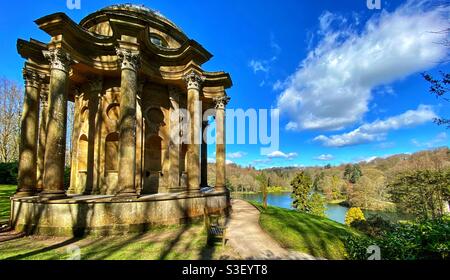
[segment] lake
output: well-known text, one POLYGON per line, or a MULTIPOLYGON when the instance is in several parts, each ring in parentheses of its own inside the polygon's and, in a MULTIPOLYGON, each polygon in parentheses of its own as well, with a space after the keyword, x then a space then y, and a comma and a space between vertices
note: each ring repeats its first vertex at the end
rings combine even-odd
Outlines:
MULTIPOLYGON (((291 193, 269 193, 267 199, 268 204, 274 206, 289 209, 293 209, 291 203, 292 205, 291 193)), ((337 222, 344 224, 346 214, 349 208, 347 207, 335 204, 327 204, 326 214, 328 218, 337 222)), ((375 211, 371 211, 363 210, 366 218, 373 215, 379 215, 388 220, 395 221, 402 219, 407 219, 410 217, 393 212, 375 211)), ((237 198, 241 198, 247 200, 252 200, 262 202, 262 193, 258 193, 256 194, 232 194, 233 197, 237 198)))

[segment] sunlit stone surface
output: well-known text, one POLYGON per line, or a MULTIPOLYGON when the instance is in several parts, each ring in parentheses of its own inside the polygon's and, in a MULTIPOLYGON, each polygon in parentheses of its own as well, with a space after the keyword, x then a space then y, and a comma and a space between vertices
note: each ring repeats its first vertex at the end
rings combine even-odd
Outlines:
POLYGON ((198 43, 190 39, 173 23, 159 13, 145 7, 127 4, 109 6, 86 17, 78 24, 62 13, 52 14, 36 20, 37 26, 51 36, 49 44, 33 40, 18 40, 18 51, 25 60, 24 75, 26 83, 22 127, 18 190, 12 201, 11 223, 17 230, 50 235, 78 235, 90 232, 112 233, 144 230, 154 224, 178 223, 203 215, 206 206, 210 211, 225 212, 229 206, 229 195, 225 187, 225 107, 229 98, 224 91, 233 84, 227 72, 205 72, 200 66, 213 56, 198 43), (216 107, 217 137, 216 186, 207 186, 207 152, 200 138, 205 127, 202 122, 203 112, 216 107), (66 147, 66 131, 71 125, 70 182, 64 175, 64 164, 67 160, 66 147), (73 123, 67 124, 67 102, 74 102, 73 123))

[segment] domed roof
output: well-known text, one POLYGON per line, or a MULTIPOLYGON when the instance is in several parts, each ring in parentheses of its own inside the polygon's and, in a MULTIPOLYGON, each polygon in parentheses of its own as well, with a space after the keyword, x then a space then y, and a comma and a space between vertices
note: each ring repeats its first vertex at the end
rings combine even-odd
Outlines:
POLYGON ((146 16, 154 17, 166 23, 181 32, 182 32, 181 29, 163 15, 158 11, 149 8, 143 5, 129 4, 114 4, 116 5, 111 5, 101 9, 98 11, 123 11, 137 13, 146 16))

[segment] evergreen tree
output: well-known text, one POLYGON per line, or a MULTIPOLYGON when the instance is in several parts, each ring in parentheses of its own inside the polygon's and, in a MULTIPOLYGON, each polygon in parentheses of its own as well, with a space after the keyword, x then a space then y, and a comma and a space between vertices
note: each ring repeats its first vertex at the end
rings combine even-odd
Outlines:
POLYGON ((322 194, 317 193, 313 193, 309 198, 308 202, 307 203, 307 212, 321 217, 326 217, 325 213, 326 209, 325 203, 326 203, 325 199, 322 194))
POLYGON ((293 180, 291 181, 291 185, 293 190, 292 194, 293 202, 293 207, 300 211, 307 211, 308 207, 308 201, 309 195, 312 189, 312 179, 305 171, 301 171, 301 172, 297 174, 293 180))

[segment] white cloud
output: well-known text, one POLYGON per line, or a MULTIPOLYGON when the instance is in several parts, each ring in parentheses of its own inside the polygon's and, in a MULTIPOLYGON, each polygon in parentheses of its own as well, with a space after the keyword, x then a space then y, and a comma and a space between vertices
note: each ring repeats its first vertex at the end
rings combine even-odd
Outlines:
POLYGON ((299 155, 296 153, 287 153, 287 154, 281 151, 275 151, 273 152, 268 154, 267 157, 270 158, 282 158, 291 159, 296 157, 299 155))
POLYGON ((314 158, 315 160, 326 161, 330 161, 334 159, 334 156, 330 154, 323 154, 319 156, 314 158))
POLYGON ((232 164, 234 164, 234 162, 228 159, 227 158, 226 163, 227 165, 232 164))
POLYGON ((438 134, 435 137, 429 141, 425 142, 421 142, 415 139, 412 139, 411 142, 418 147, 425 147, 430 148, 438 146, 438 145, 447 140, 448 137, 446 132, 442 132, 438 134))
POLYGON ((263 72, 268 72, 269 70, 269 66, 268 66, 266 61, 257 60, 253 60, 253 58, 249 63, 249 67, 252 68, 253 72, 256 73, 260 71, 263 72))
MULTIPOLYGON (((432 32, 444 30, 448 27, 448 15, 450 8, 434 4, 430 1, 409 1, 391 13, 384 11, 368 20, 361 31, 355 30, 354 25, 337 15, 326 12, 320 18, 319 40, 315 48, 311 50, 298 69, 285 82, 286 86, 278 98, 278 108, 289 117, 289 123, 286 129, 295 130, 314 129, 339 130, 360 121, 369 109, 368 105, 375 89, 410 75, 431 68, 448 56, 448 50, 445 46, 436 43, 445 38, 446 34, 432 32)), ((370 136, 360 135, 363 139, 372 140, 370 136)))
POLYGON ((209 163, 216 163, 216 159, 214 158, 208 158, 207 161, 209 163))
POLYGON ((248 154, 245 152, 238 151, 238 152, 231 153, 227 154, 227 157, 231 159, 238 159, 243 157, 248 154))
POLYGON ((420 104, 417 110, 409 110, 400 115, 391 117, 385 120, 378 120, 371 123, 366 123, 352 131, 346 133, 329 136, 321 135, 313 139, 323 144, 323 145, 331 147, 339 147, 355 145, 367 143, 375 141, 380 141, 385 140, 387 132, 391 130, 397 130, 402 128, 411 127, 425 123, 436 117, 436 115, 430 106, 420 104))

